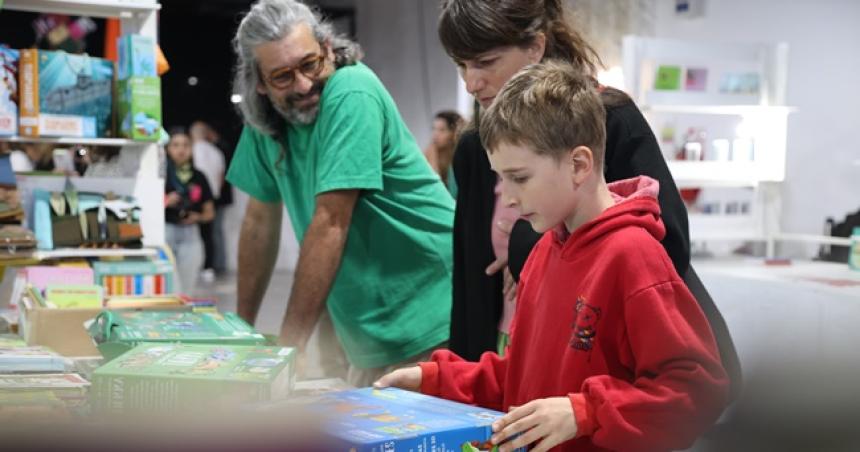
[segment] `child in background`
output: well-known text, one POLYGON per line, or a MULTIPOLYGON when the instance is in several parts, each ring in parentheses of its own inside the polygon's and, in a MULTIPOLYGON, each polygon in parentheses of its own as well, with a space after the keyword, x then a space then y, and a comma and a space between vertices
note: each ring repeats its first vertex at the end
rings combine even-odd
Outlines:
POLYGON ((184 129, 172 129, 167 146, 167 175, 165 183, 165 202, 166 240, 175 256, 179 282, 178 291, 192 296, 203 264, 204 251, 202 241, 199 234, 198 224, 213 221, 215 213, 213 198, 209 185, 204 175, 192 166, 192 144, 190 136, 184 129))
POLYGON ((375 386, 393 386, 509 412, 494 424, 492 441, 504 452, 531 444, 531 451, 650 450, 686 449, 714 423, 727 403, 728 380, 707 320, 659 242, 666 233, 660 218, 657 181, 643 176, 606 185, 603 174, 605 138, 605 112, 592 82, 565 63, 549 62, 527 67, 509 81, 480 120, 480 134, 494 171, 501 176, 503 201, 516 208, 543 236, 529 256, 522 274, 509 345, 505 358, 489 351, 477 362, 467 362, 447 350, 435 352, 431 362, 393 372, 380 379, 375 386))

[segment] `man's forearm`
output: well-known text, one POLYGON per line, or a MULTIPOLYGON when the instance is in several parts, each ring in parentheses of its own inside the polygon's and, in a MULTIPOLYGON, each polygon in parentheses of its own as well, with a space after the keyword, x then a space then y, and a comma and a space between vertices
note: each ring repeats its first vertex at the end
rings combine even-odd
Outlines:
POLYGON ((253 325, 256 319, 262 300, 267 289, 278 253, 280 236, 280 210, 275 218, 262 217, 250 215, 250 208, 243 221, 239 243, 237 295, 237 314, 248 322, 253 325))
POLYGON ((304 237, 296 270, 290 299, 280 335, 283 344, 303 349, 321 314, 339 268, 347 236, 348 230, 329 226, 329 225, 312 223, 304 237))

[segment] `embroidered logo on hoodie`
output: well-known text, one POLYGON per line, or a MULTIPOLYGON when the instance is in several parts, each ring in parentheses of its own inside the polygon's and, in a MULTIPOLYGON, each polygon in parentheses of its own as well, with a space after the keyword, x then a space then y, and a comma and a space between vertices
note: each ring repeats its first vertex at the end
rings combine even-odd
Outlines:
POLYGON ((575 320, 572 326, 574 330, 570 342, 570 346, 577 350, 588 351, 592 350, 597 333, 596 327, 601 315, 601 309, 588 304, 581 295, 577 300, 575 308, 575 320))

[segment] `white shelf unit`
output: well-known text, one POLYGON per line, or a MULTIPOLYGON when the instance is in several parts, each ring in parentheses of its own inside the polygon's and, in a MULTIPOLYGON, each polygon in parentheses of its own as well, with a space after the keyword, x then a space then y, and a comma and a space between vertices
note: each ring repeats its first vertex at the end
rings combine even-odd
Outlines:
MULTIPOLYGON (((143 242, 145 246, 162 246, 165 242, 163 195, 164 179, 162 174, 163 162, 163 149, 156 143, 113 138, 75 138, 71 137, 51 138, 3 137, 2 140, 13 142, 32 142, 110 146, 121 147, 119 164, 123 171, 123 177, 115 182, 124 186, 119 191, 127 189, 137 198, 141 206, 141 225, 144 236, 143 242)), ((155 0, 4 0, 0 15, 6 10, 88 16, 120 19, 121 34, 135 33, 151 37, 157 42, 157 15, 161 5, 155 0)))
POLYGON ((125 18, 137 15, 146 16, 160 9, 160 5, 155 0, 80 0, 76 1, 62 0, 5 0, 2 9, 32 12, 65 14, 70 15, 80 15, 105 18, 112 17, 125 18))
POLYGON ((60 248, 53 250, 41 250, 33 252, 33 258, 40 260, 68 258, 108 257, 156 257, 159 251, 153 248, 129 249, 101 249, 79 248, 60 248))
POLYGON ((143 147, 151 145, 153 143, 120 138, 93 138, 71 137, 37 137, 15 136, 0 137, 0 141, 15 143, 47 143, 67 145, 83 145, 102 146, 125 147, 143 147))
POLYGON ((763 241, 768 244, 767 253, 772 256, 774 249, 773 243, 780 238, 780 185, 785 178, 786 139, 789 115, 797 110, 785 104, 788 49, 787 44, 721 43, 706 43, 668 39, 627 36, 623 42, 625 87, 643 111, 661 143, 669 168, 678 187, 684 189, 701 188, 699 200, 707 197, 703 195, 725 189, 744 189, 736 192, 752 192, 748 201, 734 204, 734 211, 729 213, 727 204, 711 203, 720 208, 689 212, 691 241, 763 241), (675 151, 682 144, 684 132, 689 129, 706 130, 702 160, 675 160, 675 151), (680 88, 673 90, 655 90, 655 79, 661 66, 676 66, 681 68, 680 88), (738 93, 726 92, 726 74, 757 74, 758 89, 738 93), (717 152, 712 140, 720 139, 733 147, 739 137, 752 147, 752 154, 717 152), (705 81, 695 88, 686 86, 686 69, 705 70, 705 81), (675 136, 663 143, 664 135, 675 136))

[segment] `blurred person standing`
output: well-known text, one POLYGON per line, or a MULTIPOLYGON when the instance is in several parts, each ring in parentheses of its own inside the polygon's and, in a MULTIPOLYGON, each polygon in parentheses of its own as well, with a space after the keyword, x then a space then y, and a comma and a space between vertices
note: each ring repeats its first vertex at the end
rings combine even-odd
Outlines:
POLYGON ((215 204, 215 216, 213 221, 205 223, 200 223, 199 228, 204 247, 205 255, 201 277, 204 282, 210 283, 214 281, 218 269, 216 265, 216 257, 220 252, 223 256, 224 240, 222 229, 222 219, 223 214, 219 215, 220 211, 218 199, 224 180, 226 165, 223 151, 216 146, 217 135, 210 125, 203 121, 195 121, 189 128, 192 144, 194 166, 205 176, 212 192, 215 204))

